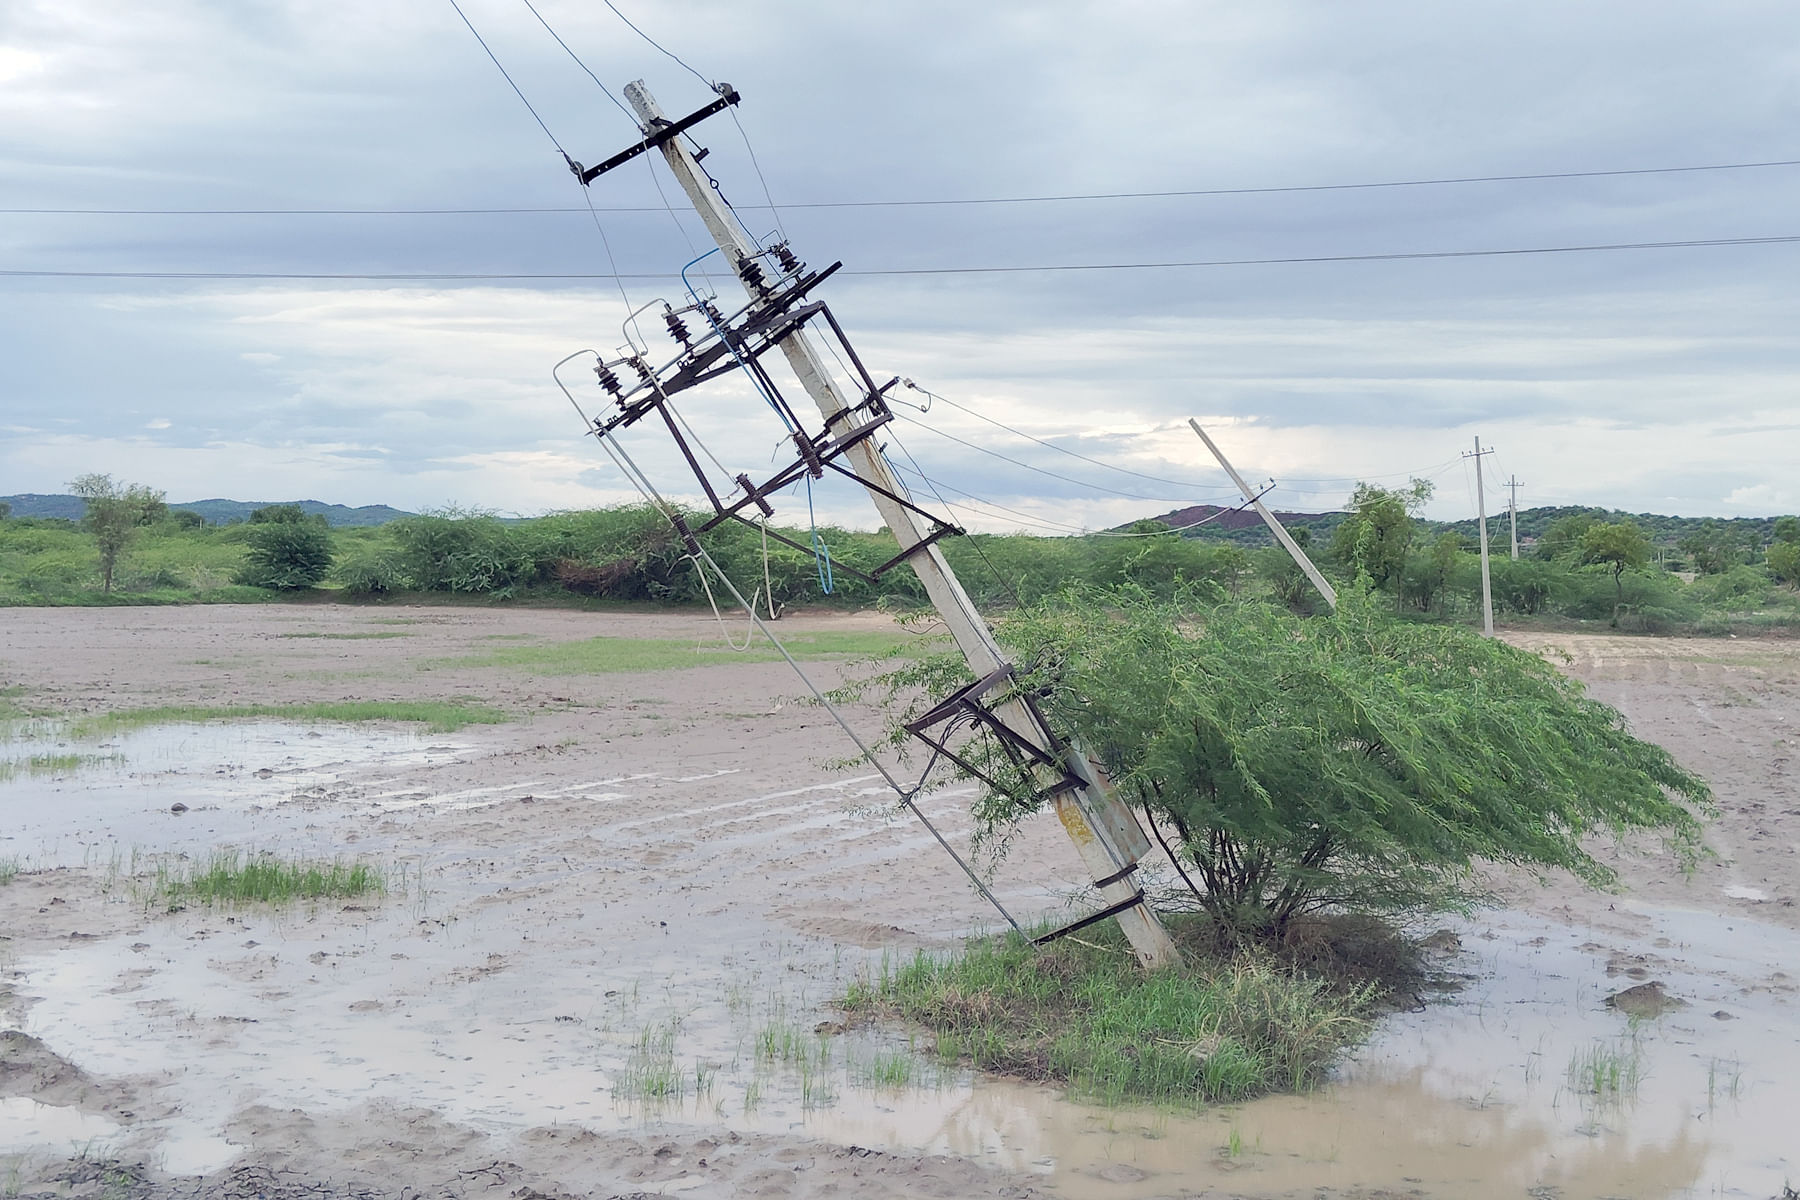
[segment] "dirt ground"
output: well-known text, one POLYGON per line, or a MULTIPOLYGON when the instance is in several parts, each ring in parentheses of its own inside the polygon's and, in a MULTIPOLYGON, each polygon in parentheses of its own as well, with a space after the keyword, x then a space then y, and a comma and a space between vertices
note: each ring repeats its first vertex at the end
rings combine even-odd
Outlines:
MULTIPOLYGON (((942 1077, 897 1093, 859 1084, 858 1065, 905 1044, 840 1038, 830 1087, 755 1049, 776 1028, 810 1034, 845 981, 891 956, 944 947, 998 920, 921 828, 886 811, 878 777, 839 764, 851 747, 783 664, 732 662, 711 617, 474 608, 225 607, 0 610, 0 683, 15 704, 72 718, 145 705, 472 698, 515 714, 512 722, 428 736, 252 723, 241 731, 127 733, 95 749, 98 767, 0 786, 0 859, 21 867, 0 898, 0 1107, 4 1181, 13 1194, 146 1196, 1061 1196, 1477 1194, 1348 1177, 1241 1176, 1213 1133, 1148 1117, 1155 1151, 1212 1162, 1224 1182, 1202 1186, 1117 1150, 1118 1122, 1086 1113, 1078 1139, 1053 1094, 942 1077), (395 881, 387 899, 278 912, 160 911, 134 883, 156 860, 223 847, 368 857, 395 881), (601 635, 691 639, 699 666, 650 674, 569 674, 452 662, 502 646, 552 645, 601 635), (686 1082, 653 1102, 643 1080, 671 1063, 686 1082)), ((1718 856, 1683 880, 1652 845, 1615 852, 1630 897, 1649 905, 1795 931, 1800 802, 1794 779, 1800 644, 1531 634, 1516 643, 1569 657, 1568 670, 1716 787, 1721 812, 1708 837, 1718 856)), ((1518 930, 1579 928, 1585 961, 1638 978, 1677 954, 1632 953, 1660 918, 1554 880, 1505 883, 1518 930)), ((995 881, 1000 900, 1023 917, 1059 910, 1079 891, 1081 870, 1056 827, 1030 829, 995 881)), ((1711 975, 1759 1003, 1791 1004, 1781 964, 1735 963, 1711 975)), ((883 615, 791 615, 782 633, 886 627, 883 615)), ((958 792, 929 803, 955 841, 967 840, 958 792)), ((829 685, 840 667, 812 662, 807 671, 829 685)))

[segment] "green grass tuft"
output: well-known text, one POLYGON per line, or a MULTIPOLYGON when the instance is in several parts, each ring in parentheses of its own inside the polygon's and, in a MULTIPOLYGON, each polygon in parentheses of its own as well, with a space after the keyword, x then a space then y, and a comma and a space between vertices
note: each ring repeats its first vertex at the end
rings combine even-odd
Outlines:
POLYGON ((378 868, 363 862, 284 859, 270 853, 247 855, 232 850, 214 853, 205 864, 161 864, 149 884, 147 903, 164 903, 171 909, 192 904, 231 906, 247 904, 280 905, 302 900, 349 899, 386 895, 385 877, 378 868))
POLYGON ((22 760, 0 760, 0 784, 21 775, 32 777, 64 775, 88 765, 119 761, 119 755, 90 755, 66 753, 45 753, 32 755, 22 760))
MULTIPOLYGON (((441 667, 506 667, 546 674, 595 674, 629 672, 652 672, 738 663, 780 661, 780 655, 773 645, 758 635, 747 650, 735 653, 718 641, 697 644, 689 638, 645 638, 599 637, 579 641, 548 644, 499 646, 477 655, 440 660, 433 665, 441 667)), ((798 661, 888 655, 904 646, 917 645, 922 639, 893 631, 826 631, 782 637, 782 643, 798 661)), ((732 636, 741 637, 741 631, 734 626, 732 636)))
POLYGON ((84 738, 148 725, 265 718, 306 722, 356 722, 381 721, 423 723, 433 732, 451 732, 473 724, 498 724, 512 719, 507 713, 487 705, 462 700, 454 701, 345 701, 211 706, 175 705, 122 710, 78 722, 73 735, 84 738))
POLYGON ((1094 941, 1068 939, 1038 951, 1018 936, 970 942, 960 954, 937 958, 923 954, 850 988, 843 1005, 854 1014, 915 1020, 933 1033, 942 1057, 1003 1074, 1069 1083, 1080 1096, 1108 1103, 1138 1101, 1187 1104, 1235 1101, 1271 1091, 1304 1090, 1318 1083, 1338 1053, 1366 1037, 1379 989, 1373 984, 1343 987, 1284 968, 1263 952, 1243 952, 1227 958, 1190 957, 1183 965, 1146 974, 1125 949, 1115 931, 1101 931, 1094 941))

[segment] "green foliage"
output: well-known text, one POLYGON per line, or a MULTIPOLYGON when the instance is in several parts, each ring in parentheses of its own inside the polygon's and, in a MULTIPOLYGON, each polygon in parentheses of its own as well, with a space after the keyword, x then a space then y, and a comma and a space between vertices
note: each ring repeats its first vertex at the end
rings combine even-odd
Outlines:
POLYGON ((1588 531, 1600 522, 1592 513, 1581 511, 1554 519, 1539 539, 1535 550, 1539 559, 1560 561, 1575 560, 1580 558, 1584 538, 1588 531))
POLYGON ((143 485, 118 483, 106 474, 85 474, 68 484, 71 492, 86 502, 82 526, 94 535, 99 554, 103 593, 111 593, 118 559, 140 527, 154 523, 168 511, 163 493, 143 485))
POLYGON ((1646 566, 1650 556, 1649 542, 1642 532, 1632 521, 1592 525, 1584 532, 1580 544, 1579 561, 1584 564, 1599 565, 1610 569, 1615 585, 1615 605, 1612 624, 1617 627, 1619 612, 1624 603, 1622 577, 1626 570, 1646 566))
POLYGON ((503 723, 511 719, 505 712, 484 704, 461 700, 453 701, 358 701, 236 704, 208 706, 190 705, 160 706, 118 710, 79 722, 71 732, 80 739, 120 730, 151 725, 265 718, 294 721, 381 721, 422 723, 433 732, 451 732, 469 725, 503 723))
POLYGON ((1349 502, 1350 516, 1334 530, 1330 555, 1350 576, 1367 575, 1376 588, 1398 593, 1415 533, 1415 517, 1434 491, 1430 481, 1414 479, 1406 489, 1388 489, 1360 482, 1349 502))
POLYGON ((1775 519, 1771 530, 1771 542, 1777 544, 1800 545, 1800 517, 1789 515, 1775 519))
POLYGON ((1690 569, 1702 575, 1720 574, 1747 559, 1746 548, 1738 533, 1714 519, 1677 541, 1677 548, 1686 556, 1690 569))
POLYGON ((248 523, 253 525, 271 523, 299 524, 312 520, 322 526, 327 525, 323 516, 310 517, 299 505, 290 503, 267 506, 253 510, 248 517, 248 523))
POLYGON ((1800 588, 1800 542, 1783 540, 1771 545, 1767 553, 1767 565, 1772 575, 1777 579, 1795 588, 1800 588))
POLYGON ((1771 572, 1762 568, 1739 564, 1721 573, 1703 576, 1697 579, 1690 590, 1693 599, 1705 607, 1727 611, 1745 612, 1763 607, 1768 599, 1773 583, 1771 572))
POLYGON ((930 1029, 943 1058, 1024 1078, 1067 1081, 1078 1095, 1108 1103, 1143 1101, 1191 1105, 1237 1101, 1275 1090, 1303 1090, 1317 1084, 1340 1051, 1367 1036, 1375 992, 1370 986, 1335 989, 1323 980, 1297 975, 1261 952, 1221 958, 1195 953, 1178 966, 1147 974, 1137 967, 1113 930, 1106 927, 1038 950, 1018 936, 972 941, 959 954, 935 957, 922 954, 853 987, 844 1004, 854 1014, 915 1020, 930 1029))
MULTIPOLYGON (((1608 884, 1612 873, 1588 853, 1583 840, 1596 831, 1661 830, 1686 863, 1698 850, 1697 810, 1709 805, 1708 788, 1661 749, 1630 736, 1621 717, 1536 657, 1462 628, 1405 622, 1381 616, 1366 595, 1346 589, 1335 614, 1303 619, 1265 604, 1189 605, 1160 603, 1140 594, 1073 595, 1015 614, 1000 634, 1033 669, 1023 677, 1058 727, 1103 762, 1125 796, 1176 831, 1206 910, 1226 928, 1277 933, 1301 913, 1324 908, 1381 913, 1459 906, 1474 897, 1470 869, 1478 861, 1567 870, 1591 884, 1608 884)), ((879 682, 902 709, 935 700, 958 673, 942 658, 904 667, 879 682)), ((1003 846, 1008 829, 1042 803, 1023 791, 982 795, 974 809, 987 844, 1003 846)))
POLYGON ((1525 615, 1536 615, 1546 611, 1558 581, 1557 574, 1549 563, 1527 559, 1495 559, 1491 565, 1491 589, 1496 610, 1525 615))
MULTIPOLYGON (((333 554, 331 534, 323 519, 309 519, 293 507, 294 517, 256 521, 254 514, 243 560, 235 579, 239 584, 285 591, 311 587, 324 578, 331 567, 333 554)), ((257 514, 269 513, 270 509, 262 509, 257 514)))
POLYGON ((148 898, 173 909, 190 904, 233 906, 253 903, 279 905, 299 900, 348 899, 383 895, 387 888, 381 871, 367 863, 284 859, 270 852, 247 856, 233 850, 213 853, 203 865, 184 863, 160 864, 150 884, 148 898))

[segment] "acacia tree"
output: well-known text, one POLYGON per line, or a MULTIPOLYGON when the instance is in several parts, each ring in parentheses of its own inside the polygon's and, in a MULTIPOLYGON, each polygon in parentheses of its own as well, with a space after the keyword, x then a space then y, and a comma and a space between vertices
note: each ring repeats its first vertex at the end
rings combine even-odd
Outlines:
POLYGON ((116 483, 110 475, 89 473, 79 477, 67 485, 72 493, 87 502, 81 523, 96 537, 104 592, 111 593, 118 558, 141 527, 152 523, 167 512, 164 493, 142 485, 116 483))
POLYGON ((248 548, 236 577, 239 583, 280 590, 293 590, 311 587, 325 577, 332 565, 333 551, 328 523, 321 514, 308 515, 296 505, 277 505, 258 509, 251 514, 248 548))
MULTIPOLYGON (((1597 831, 1661 830, 1686 864, 1699 853, 1699 814, 1711 806, 1707 786, 1658 747, 1630 736, 1622 717, 1536 656, 1457 627, 1414 624, 1386 616, 1363 591, 1345 589, 1336 612, 1307 619, 1259 602, 1198 607, 1154 601, 1142 593, 1068 596, 1012 615, 1000 632, 1032 667, 1021 674, 1056 728, 1101 760, 1122 794, 1180 837, 1174 849, 1204 909, 1232 936, 1278 935, 1302 912, 1329 909, 1393 914, 1466 906, 1480 896, 1471 870, 1478 861, 1567 870, 1595 886, 1613 882, 1613 872, 1589 853, 1587 838, 1597 831)), ((1045 802, 1028 792, 987 792, 973 808, 984 838, 1003 847, 1006 831, 1045 802)), ((918 662, 882 678, 890 697, 938 697, 952 670, 947 659, 918 662)))
POLYGON ((1354 576, 1366 574, 1375 588, 1394 591, 1398 605, 1415 527, 1415 517, 1434 492, 1431 482, 1414 478, 1406 489, 1389 489, 1366 483, 1359 483, 1348 503, 1351 515, 1334 529, 1330 550, 1333 557, 1354 576))
POLYGON ((1649 562, 1650 545, 1642 531, 1632 521, 1596 524, 1582 534, 1580 561, 1585 564, 1601 565, 1609 568, 1615 583, 1615 605, 1611 625, 1616 628, 1623 605, 1622 576, 1627 569, 1642 567, 1649 562))

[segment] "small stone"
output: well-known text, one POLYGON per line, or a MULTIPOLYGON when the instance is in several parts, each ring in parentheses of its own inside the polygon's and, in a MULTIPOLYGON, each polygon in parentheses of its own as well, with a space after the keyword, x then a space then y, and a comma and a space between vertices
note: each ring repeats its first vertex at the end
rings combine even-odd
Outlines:
POLYGON ((170 809, 171 813, 180 814, 189 811, 189 806, 182 802, 177 801, 171 805, 170 809))

